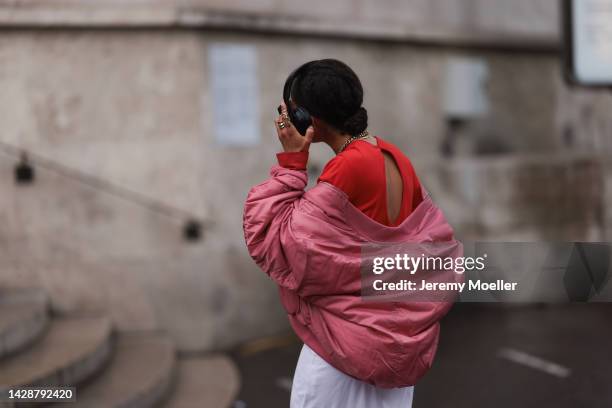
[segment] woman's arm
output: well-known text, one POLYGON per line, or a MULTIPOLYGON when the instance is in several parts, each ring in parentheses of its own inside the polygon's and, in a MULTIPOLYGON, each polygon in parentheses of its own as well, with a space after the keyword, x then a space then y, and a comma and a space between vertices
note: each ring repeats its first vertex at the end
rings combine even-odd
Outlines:
MULTIPOLYGON (((291 262, 295 265, 303 251, 298 239, 291 228, 291 218, 298 205, 308 181, 306 170, 286 168, 279 166, 273 166, 270 172, 270 178, 264 182, 252 188, 248 194, 244 209, 243 222, 243 227, 245 239, 250 255, 261 268, 275 281, 281 286, 289 289, 296 290, 301 280, 296 273, 292 273, 291 262)), ((279 124, 286 120, 286 109, 283 103, 283 114, 275 124, 278 135, 285 152, 278 156, 284 156, 300 155, 307 160, 309 146, 312 140, 314 131, 311 127, 305 136, 301 136, 291 125, 280 128, 279 124)))
POLYGON ((292 170, 277 166, 273 166, 270 172, 270 178, 264 182, 252 188, 248 194, 244 209, 243 226, 246 244, 249 252, 254 261, 275 281, 280 285, 289 289, 296 290, 300 281, 291 273, 290 258, 300 252, 297 238, 291 228, 291 218, 294 212, 307 184, 307 175, 305 171, 292 170))

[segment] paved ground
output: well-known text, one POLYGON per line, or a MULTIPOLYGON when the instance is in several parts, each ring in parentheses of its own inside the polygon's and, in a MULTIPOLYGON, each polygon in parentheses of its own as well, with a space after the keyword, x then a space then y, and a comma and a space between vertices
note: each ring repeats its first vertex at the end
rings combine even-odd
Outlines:
MULTIPOLYGON (((434 367, 416 387, 414 407, 516 408, 520 407, 591 408, 612 408, 612 304, 579 304, 556 306, 501 307, 497 306, 459 304, 443 322, 441 343, 434 367)), ((301 345, 297 342, 286 342, 282 346, 258 352, 256 347, 245 353, 237 351, 234 355, 242 374, 242 388, 235 408, 288 408, 290 382, 301 345)))

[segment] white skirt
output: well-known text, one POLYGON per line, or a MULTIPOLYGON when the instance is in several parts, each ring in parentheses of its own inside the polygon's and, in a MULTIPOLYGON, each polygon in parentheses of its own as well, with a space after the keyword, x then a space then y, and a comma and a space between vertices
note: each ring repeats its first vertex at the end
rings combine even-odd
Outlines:
POLYGON ((294 376, 291 394, 290 408, 410 408, 412 403, 414 387, 410 387, 390 389, 381 389, 348 376, 330 365, 305 344, 301 351, 294 376))

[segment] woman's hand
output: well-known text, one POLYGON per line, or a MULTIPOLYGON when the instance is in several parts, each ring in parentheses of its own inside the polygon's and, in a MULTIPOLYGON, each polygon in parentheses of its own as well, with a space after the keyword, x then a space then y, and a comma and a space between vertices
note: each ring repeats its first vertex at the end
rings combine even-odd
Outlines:
POLYGON ((288 114, 286 105, 281 101, 281 115, 274 121, 278 136, 285 152, 307 152, 313 139, 314 133, 314 129, 311 125, 307 130, 306 135, 303 137, 291 123, 288 114))

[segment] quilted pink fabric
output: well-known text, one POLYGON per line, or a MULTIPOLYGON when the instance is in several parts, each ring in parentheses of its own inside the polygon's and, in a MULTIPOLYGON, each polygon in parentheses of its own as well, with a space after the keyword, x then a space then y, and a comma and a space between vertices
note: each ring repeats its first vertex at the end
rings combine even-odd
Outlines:
POLYGON ((368 302, 361 298, 360 256, 362 245, 369 243, 433 242, 448 242, 451 256, 461 256, 463 247, 453 237, 453 231, 440 209, 435 206, 428 194, 424 192, 424 200, 399 227, 388 227, 372 220, 351 204, 344 192, 327 183, 320 183, 306 192, 307 172, 273 166, 268 180, 252 188, 246 200, 243 223, 245 238, 249 253, 262 270, 278 284, 281 301, 288 314, 290 322, 297 335, 311 348, 331 365, 350 376, 382 388, 390 388, 414 385, 432 365, 439 338, 439 321, 451 308, 453 302, 368 302))

